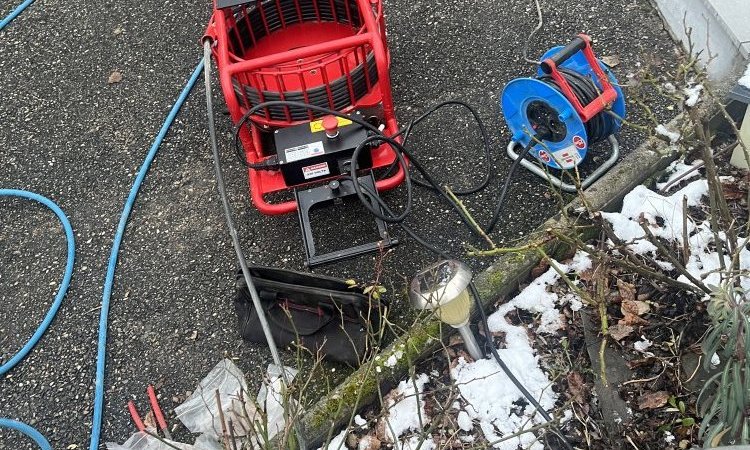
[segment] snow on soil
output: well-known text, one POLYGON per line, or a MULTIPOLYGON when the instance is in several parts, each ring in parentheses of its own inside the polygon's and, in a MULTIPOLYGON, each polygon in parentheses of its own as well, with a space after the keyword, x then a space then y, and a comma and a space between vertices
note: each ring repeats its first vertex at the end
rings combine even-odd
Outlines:
POLYGON ((420 374, 413 379, 408 379, 401 382, 394 391, 388 396, 392 398, 386 399, 387 414, 385 418, 385 430, 386 438, 391 442, 397 442, 399 437, 408 431, 420 430, 431 421, 425 412, 422 393, 425 385, 429 382, 429 377, 425 374, 420 374))
MULTIPOLYGON (((638 186, 625 196, 621 212, 601 214, 611 225, 616 236, 637 254, 657 257, 657 248, 647 240, 639 222, 643 221, 654 235, 667 241, 683 242, 683 232, 687 231, 690 254, 686 269, 709 285, 719 285, 719 273, 713 273, 719 266, 718 255, 713 251, 715 235, 706 223, 697 223, 683 207, 683 198, 687 207, 698 207, 705 203, 708 187, 706 179, 697 179, 670 195, 662 195, 643 186, 638 186)), ((558 398, 551 388, 552 382, 539 365, 540 357, 532 346, 533 341, 529 333, 530 325, 511 325, 506 316, 518 309, 529 311, 539 318, 538 326, 533 327, 533 333, 553 334, 566 324, 558 308, 566 304, 575 310, 582 308, 582 300, 572 293, 559 295, 551 288, 560 282, 560 274, 581 273, 591 268, 593 262, 580 250, 568 263, 553 262, 553 266, 534 280, 515 297, 501 306, 488 319, 490 330, 505 341, 497 352, 513 373, 546 410, 553 410, 558 398)), ((454 403, 455 422, 461 431, 457 437, 461 442, 474 442, 480 436, 490 442, 493 448, 504 450, 542 450, 543 446, 533 433, 526 433, 501 442, 496 441, 543 422, 532 405, 518 406, 523 396, 491 357, 471 362, 460 357, 450 372, 463 401, 454 403)), ((423 392, 431 377, 422 373, 413 380, 404 380, 386 399, 387 419, 386 437, 397 450, 434 449, 439 445, 423 433, 431 419, 425 415, 423 392)), ((660 189, 695 166, 676 162, 668 169, 669 179, 660 189)), ((750 251, 744 248, 744 238, 740 238, 738 244, 741 249, 740 267, 750 271, 750 251)), ((646 338, 634 343, 635 350, 647 354, 652 343, 646 338)), ((750 277, 744 277, 742 283, 743 289, 750 289, 750 277)), ((673 269, 668 262, 655 261, 667 270, 673 269)), ((726 235, 718 234, 718 239, 727 240, 726 235)), ((678 280, 689 283, 685 276, 681 276, 678 280)), ((563 420, 571 415, 565 410, 563 420)), ((326 449, 338 448, 330 445, 326 449)), ((690 174, 685 180, 696 175, 690 174)))
POLYGON ((655 132, 659 135, 664 136, 668 138, 671 144, 675 144, 681 137, 681 133, 669 130, 664 124, 660 124, 655 128, 655 132))
MULTIPOLYGON (((647 240, 639 224, 641 218, 647 221, 650 230, 655 236, 671 242, 682 242, 685 230, 687 232, 690 254, 686 267, 689 273, 709 286, 719 286, 721 282, 721 262, 714 248, 714 241, 717 236, 706 222, 698 224, 689 216, 689 211, 683 211, 683 197, 687 198, 687 205, 693 207, 701 205, 703 198, 708 192, 708 184, 704 178, 692 182, 670 196, 664 196, 650 190, 644 186, 639 186, 625 196, 621 213, 602 213, 603 217, 610 223, 616 236, 628 244, 629 249, 638 254, 656 256, 656 247, 647 240), (683 220, 686 213, 688 216, 683 229, 683 220)), ((750 252, 745 245, 745 238, 739 237, 737 245, 740 250, 740 269, 750 271, 750 252)), ((744 290, 750 289, 750 277, 742 277, 741 285, 744 290)), ((682 275, 677 279, 683 283, 691 284, 686 276, 682 275)), ((722 233, 718 233, 718 238, 726 242, 727 236, 722 233)), ((729 256, 724 256, 726 266, 732 265, 729 256)), ((668 270, 669 264, 662 261, 661 265, 668 270)))
POLYGON ((670 164, 664 172, 669 175, 668 179, 664 182, 657 183, 656 186, 658 190, 662 190, 671 185, 676 179, 688 180, 700 175, 699 170, 693 170, 698 164, 702 163, 702 160, 696 160, 691 163, 693 164, 685 164, 684 162, 677 160, 670 164))
MULTIPOLYGON (((544 422, 531 404, 521 408, 518 404, 524 397, 492 358, 468 362, 461 356, 450 372, 463 401, 454 403, 455 422, 462 433, 457 437, 461 442, 475 442, 478 429, 486 440, 492 442, 544 422)), ((504 343, 497 351, 513 373, 547 411, 553 410, 558 397, 551 389, 552 382, 539 365, 539 357, 533 347, 527 325, 514 326, 505 317, 519 308, 539 315, 540 325, 534 332, 552 334, 564 325, 558 306, 568 304, 580 310, 583 301, 573 294, 559 295, 549 289, 561 279, 558 271, 551 267, 513 298, 488 317, 490 331, 504 335, 504 343)), ((431 378, 425 374, 403 381, 385 398, 385 413, 378 426, 386 440, 397 450, 434 450, 439 445, 423 433, 429 426, 431 419, 426 413, 423 393, 431 378)), ((533 433, 527 433, 501 442, 494 442, 493 449, 514 450, 520 447, 532 450, 540 450, 544 448, 533 433)), ((581 273, 591 268, 592 263, 585 253, 578 252, 570 262, 554 264, 561 273, 581 273)), ((345 439, 346 429, 327 446, 318 450, 336 450, 345 439)), ((367 448, 372 437, 367 435, 359 440, 358 448, 367 448)), ((563 420, 568 419, 572 414, 565 414, 563 420)), ((361 418, 355 422, 361 427, 361 418)))
POLYGON ((685 101, 685 105, 689 107, 694 107, 700 100, 700 96, 703 89, 703 85, 697 84, 698 85, 684 89, 684 93, 686 97, 685 101))

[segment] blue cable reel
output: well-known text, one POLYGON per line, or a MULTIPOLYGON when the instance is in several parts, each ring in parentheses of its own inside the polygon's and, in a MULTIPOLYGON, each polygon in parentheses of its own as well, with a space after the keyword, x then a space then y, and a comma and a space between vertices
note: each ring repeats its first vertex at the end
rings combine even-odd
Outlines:
POLYGON ((514 160, 522 157, 515 148, 531 146, 527 151, 536 161, 523 158, 518 162, 535 174, 545 179, 566 192, 575 192, 577 188, 575 184, 563 182, 560 178, 550 173, 549 169, 571 171, 584 161, 590 145, 608 139, 612 148, 609 158, 584 179, 580 180, 581 189, 585 189, 610 169, 619 159, 619 145, 613 134, 618 132, 626 115, 625 99, 614 75, 608 67, 594 56, 588 36, 579 35, 566 46, 553 47, 544 54, 535 77, 515 79, 506 85, 501 96, 502 111, 513 138, 507 149, 508 155, 514 160))

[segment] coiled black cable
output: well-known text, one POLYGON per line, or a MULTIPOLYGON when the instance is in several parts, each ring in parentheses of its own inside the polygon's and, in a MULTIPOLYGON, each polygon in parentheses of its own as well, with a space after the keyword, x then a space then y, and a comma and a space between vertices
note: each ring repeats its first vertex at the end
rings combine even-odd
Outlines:
MULTIPOLYGON (((587 105, 596 99, 599 95, 599 89, 591 78, 569 69, 561 67, 558 70, 568 83, 576 96, 582 105, 587 105)), ((615 117, 602 111, 584 124, 588 139, 590 145, 603 141, 611 135, 615 133, 617 125, 615 117)), ((563 93, 557 82, 548 74, 537 77, 538 79, 548 84, 560 92, 563 93)))

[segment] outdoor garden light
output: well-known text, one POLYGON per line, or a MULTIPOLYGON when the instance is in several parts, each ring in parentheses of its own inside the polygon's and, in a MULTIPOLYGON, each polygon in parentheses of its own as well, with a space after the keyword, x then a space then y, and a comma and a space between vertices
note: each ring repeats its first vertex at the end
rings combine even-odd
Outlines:
POLYGON ((457 329, 461 335, 469 353, 476 360, 482 359, 484 356, 469 325, 471 309, 471 296, 468 289, 472 276, 470 269, 464 264, 455 260, 443 260, 419 272, 412 281, 410 286, 409 295, 412 305, 417 309, 434 311, 441 321, 457 329))

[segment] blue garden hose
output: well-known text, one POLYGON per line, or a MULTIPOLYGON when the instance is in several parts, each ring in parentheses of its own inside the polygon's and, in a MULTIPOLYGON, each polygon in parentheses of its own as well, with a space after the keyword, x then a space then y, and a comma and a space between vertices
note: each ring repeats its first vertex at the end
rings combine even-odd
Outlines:
POLYGON ((24 423, 8 419, 4 419, 0 418, 0 428, 6 428, 18 431, 24 434, 30 438, 39 446, 41 450, 52 450, 52 448, 44 436, 32 427, 24 423))
MULTIPOLYGON (((140 169, 124 206, 113 242, 103 292, 99 325, 94 407, 94 412, 90 442, 90 450, 97 450, 99 445, 104 404, 104 388, 108 315, 112 290, 119 252, 127 223, 139 190, 162 142, 175 118, 198 79, 203 69, 203 60, 198 65, 169 113, 150 149, 140 169)), ((57 295, 46 317, 27 344, 7 363, 0 367, 0 375, 6 373, 25 357, 45 332, 53 319, 68 288, 74 264, 74 237, 68 220, 60 208, 50 200, 37 194, 25 191, 1 189, 0 196, 14 196, 35 200, 50 208, 60 219, 63 224, 68 242, 68 261, 65 274, 57 295)), ((35 440, 42 450, 51 450, 49 443, 39 432, 26 424, 6 419, 0 419, 0 426, 20 431, 35 440)))
POLYGON ((42 337, 53 320, 64 298, 69 286, 72 275, 75 257, 75 242, 72 228, 68 219, 63 211, 52 201, 47 198, 35 193, 23 190, 9 189, 0 189, 0 197, 18 197, 33 200, 42 204, 54 212, 60 221, 64 229, 67 241, 67 261, 63 278, 59 286, 57 294, 44 319, 27 343, 8 361, 0 367, 0 376, 4 375, 25 358, 42 337))
POLYGON ((114 239, 107 270, 102 299, 99 326, 98 346, 95 387, 94 413, 90 441, 90 450, 97 450, 100 438, 102 417, 104 406, 104 388, 106 353, 107 326, 111 295, 120 247, 128 220, 140 188, 162 142, 187 97, 199 78, 204 66, 201 60, 169 113, 150 149, 140 169, 124 206, 114 239))
MULTIPOLYGON (((0 377, 8 372, 27 356, 44 334, 53 320, 65 296, 69 286, 73 271, 75 256, 75 241, 73 231, 68 219, 62 210, 51 200, 38 194, 28 191, 12 189, 0 189, 0 197, 18 197, 37 201, 52 210, 60 221, 65 232, 67 243, 67 261, 64 275, 55 298, 44 319, 27 343, 8 361, 0 367, 0 377)), ((19 431, 34 440, 42 450, 51 450, 50 444, 39 432, 30 426, 13 420, 0 418, 0 428, 7 428, 19 431)))
POLYGON ((19 5, 9 14, 0 22, 0 32, 11 22, 19 15, 29 6, 36 0, 26 0, 19 5))
MULTIPOLYGON (((101 306, 98 337, 93 421, 90 439, 90 450, 97 450, 99 445, 104 404, 104 388, 109 307, 119 251, 129 217, 140 188, 162 142, 189 94, 196 83, 204 67, 204 62, 201 60, 166 118, 141 167, 125 203, 114 238, 104 285, 101 306)), ((71 227, 65 215, 59 207, 48 199, 37 194, 25 191, 13 190, 0 190, 0 196, 14 196, 27 198, 38 201, 53 210, 63 224, 68 242, 68 261, 64 278, 54 302, 44 320, 28 343, 7 363, 0 367, 0 375, 6 373, 25 357, 46 331, 57 311, 68 287, 72 273, 74 260, 74 240, 71 227)), ((51 450, 49 443, 37 430, 23 423, 0 418, 0 427, 15 429, 34 439, 42 450, 51 450)), ((0 22, 0 32, 31 4, 35 0, 25 0, 0 22)))

